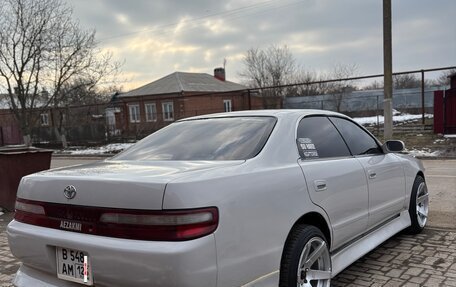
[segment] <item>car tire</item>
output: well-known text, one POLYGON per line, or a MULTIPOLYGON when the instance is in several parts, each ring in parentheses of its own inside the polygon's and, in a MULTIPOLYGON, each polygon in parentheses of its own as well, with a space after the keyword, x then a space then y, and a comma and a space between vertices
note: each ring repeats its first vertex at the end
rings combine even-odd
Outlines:
POLYGON ((331 275, 331 260, 329 252, 329 248, 325 237, 319 229, 310 225, 297 225, 291 232, 287 239, 281 261, 280 278, 279 287, 304 286, 314 286, 329 287, 331 275))
POLYGON ((428 217, 429 205, 429 196, 427 188, 426 183, 423 177, 418 175, 415 179, 412 190, 410 199, 409 212, 411 220, 411 226, 406 229, 406 233, 411 234, 417 234, 421 232, 424 228, 427 222, 428 217))

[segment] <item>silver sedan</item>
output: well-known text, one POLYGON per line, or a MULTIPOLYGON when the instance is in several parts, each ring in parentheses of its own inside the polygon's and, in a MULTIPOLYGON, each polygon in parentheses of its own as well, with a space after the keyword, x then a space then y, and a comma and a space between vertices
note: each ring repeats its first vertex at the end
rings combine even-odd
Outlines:
POLYGON ((18 189, 15 218, 8 226, 7 233, 12 253, 23 262, 13 282, 18 286, 179 286, 330 286, 331 278, 362 256, 401 230, 418 234, 426 225, 429 202, 422 163, 403 153, 403 142, 390 140, 382 144, 366 130, 344 115, 320 110, 270 110, 235 112, 195 117, 178 121, 152 134, 117 156, 101 162, 46 171, 24 177, 18 189))

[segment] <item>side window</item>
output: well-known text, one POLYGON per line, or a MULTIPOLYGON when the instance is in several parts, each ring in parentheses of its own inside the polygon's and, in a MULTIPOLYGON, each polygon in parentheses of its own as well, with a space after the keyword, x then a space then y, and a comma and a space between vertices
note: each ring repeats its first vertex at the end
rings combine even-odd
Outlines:
POLYGON ((49 117, 48 113, 43 113, 41 114, 40 115, 40 120, 41 126, 49 126, 49 117))
POLYGON ((130 121, 132 123, 139 123, 140 121, 140 114, 139 105, 137 104, 130 104, 132 105, 128 105, 129 109, 130 121))
POLYGON ((146 117, 146 121, 149 122, 158 120, 157 119, 157 113, 156 104, 154 103, 149 103, 145 104, 146 117))
POLYGON ((227 112, 231 112, 232 110, 232 101, 230 100, 223 100, 224 107, 224 111, 227 112))
POLYGON ((297 134, 297 143, 300 154, 303 159, 308 159, 323 158, 336 157, 351 156, 350 152, 339 133, 327 117, 304 117, 299 124, 297 134))
POLYGON ((163 104, 162 102, 163 117, 164 121, 173 121, 174 119, 174 113, 173 106, 173 102, 164 102, 163 104))
POLYGON ((383 153, 382 150, 374 139, 360 127, 354 123, 346 119, 335 117, 329 117, 339 131, 345 140, 347 144, 353 155, 374 154, 379 154, 383 153))

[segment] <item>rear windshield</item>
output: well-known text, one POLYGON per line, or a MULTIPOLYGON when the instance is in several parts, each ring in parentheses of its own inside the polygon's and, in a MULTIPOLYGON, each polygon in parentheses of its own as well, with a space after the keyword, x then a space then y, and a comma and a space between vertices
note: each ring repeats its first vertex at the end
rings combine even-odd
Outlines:
POLYGON ((255 156, 260 152, 267 140, 276 122, 276 118, 270 117, 229 117, 225 118, 214 118, 184 121, 175 123, 150 135, 122 153, 113 158, 113 160, 243 160, 251 158, 255 156))

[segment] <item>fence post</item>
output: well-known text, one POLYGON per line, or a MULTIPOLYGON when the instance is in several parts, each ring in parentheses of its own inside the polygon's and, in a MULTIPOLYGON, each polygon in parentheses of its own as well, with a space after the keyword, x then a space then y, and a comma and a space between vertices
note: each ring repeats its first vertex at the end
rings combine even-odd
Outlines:
POLYGON ((446 110, 447 106, 446 105, 446 88, 444 85, 443 92, 443 133, 445 136, 446 132, 447 115, 446 110))
POLYGON ((425 71, 421 70, 421 97, 422 115, 422 123, 424 126, 425 122, 425 94, 424 96, 425 90, 424 72, 425 71))
POLYGON ((376 109, 377 125, 377 135, 378 137, 380 133, 379 124, 379 97, 377 94, 376 99, 376 109))

